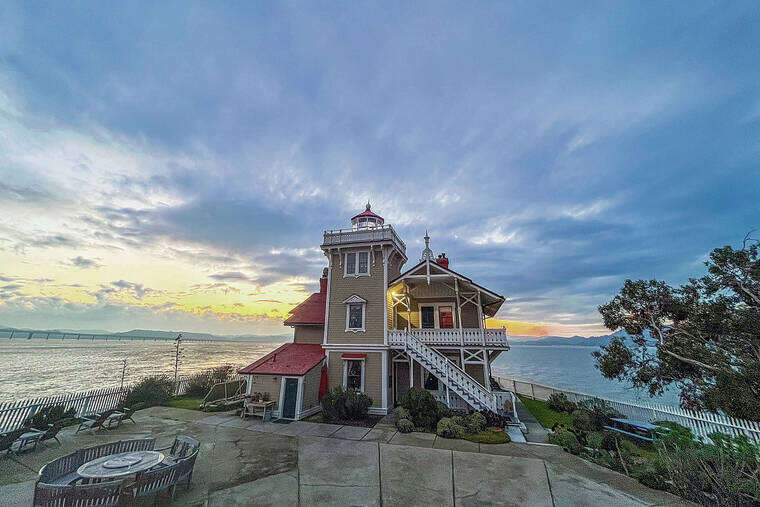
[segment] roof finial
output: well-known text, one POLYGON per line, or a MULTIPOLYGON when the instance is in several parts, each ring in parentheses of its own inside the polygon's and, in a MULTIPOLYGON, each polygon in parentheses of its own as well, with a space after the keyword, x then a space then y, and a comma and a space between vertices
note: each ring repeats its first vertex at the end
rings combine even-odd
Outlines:
POLYGON ((434 255, 432 251, 429 246, 430 237, 426 228, 426 233, 424 237, 425 244, 425 248, 422 253, 420 261, 426 261, 424 260, 434 261, 434 255))
POLYGON ((371 211, 371 206, 369 200, 368 201, 366 205, 366 211, 371 211))

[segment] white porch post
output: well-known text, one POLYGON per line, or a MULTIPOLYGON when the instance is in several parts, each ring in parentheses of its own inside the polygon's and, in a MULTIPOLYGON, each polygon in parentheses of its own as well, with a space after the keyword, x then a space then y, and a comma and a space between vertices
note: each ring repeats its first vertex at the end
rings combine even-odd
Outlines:
POLYGON ((408 387, 413 388, 414 386, 414 378, 413 380, 414 372, 414 362, 413 358, 409 355, 409 370, 410 378, 409 383, 410 381, 410 386, 408 387))
POLYGON ((389 390, 388 381, 388 351, 382 351, 381 358, 382 356, 382 376, 383 374, 382 383, 382 409, 387 410, 388 406, 388 388, 389 390))
POLYGON ((482 340, 483 345, 485 346, 485 335, 484 328, 485 328, 482 309, 481 300, 481 292, 478 288, 477 293, 477 298, 478 314, 480 329, 482 340))
POLYGON ((490 376, 490 366, 489 362, 488 353, 484 348, 483 353, 484 361, 483 359, 484 381, 484 385, 488 391, 491 391, 490 376))
POLYGON ((461 313, 460 297, 458 279, 454 277, 455 283, 456 304, 457 310, 458 326, 459 330, 460 340, 460 346, 463 346, 463 335, 461 313))

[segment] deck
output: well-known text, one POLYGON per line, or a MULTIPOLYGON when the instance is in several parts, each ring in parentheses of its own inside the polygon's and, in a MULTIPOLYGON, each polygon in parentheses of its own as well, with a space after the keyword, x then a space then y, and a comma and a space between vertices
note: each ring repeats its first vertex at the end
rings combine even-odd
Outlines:
POLYGON ((399 330, 388 330, 388 345, 395 346, 403 346, 405 333, 409 333, 413 336, 427 345, 436 347, 447 346, 476 346, 509 350, 506 329, 453 328, 454 329, 425 329, 399 330))

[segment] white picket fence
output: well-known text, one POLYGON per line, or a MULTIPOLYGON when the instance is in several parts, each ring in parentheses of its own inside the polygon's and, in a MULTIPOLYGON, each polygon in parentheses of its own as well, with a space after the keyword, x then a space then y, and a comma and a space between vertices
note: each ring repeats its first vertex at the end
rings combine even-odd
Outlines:
POLYGON ((90 412, 99 412, 116 408, 128 389, 124 388, 106 388, 77 393, 72 393, 0 403, 0 432, 8 431, 22 426, 24 422, 42 408, 58 405, 63 405, 66 412, 73 407, 76 411, 77 416, 90 412))
POLYGON ((711 412, 686 410, 681 408, 657 404, 623 402, 599 397, 592 395, 510 378, 495 377, 502 388, 512 391, 517 394, 545 401, 552 393, 564 393, 571 401, 576 402, 593 399, 603 400, 620 413, 631 419, 651 422, 665 420, 674 422, 691 429, 695 435, 707 438, 710 433, 718 432, 734 436, 744 435, 752 442, 760 444, 760 422, 734 418, 711 412))

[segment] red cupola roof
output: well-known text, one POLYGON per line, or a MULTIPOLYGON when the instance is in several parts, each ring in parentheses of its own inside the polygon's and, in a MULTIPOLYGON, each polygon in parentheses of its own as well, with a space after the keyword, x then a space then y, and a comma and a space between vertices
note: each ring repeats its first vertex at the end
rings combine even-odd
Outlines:
POLYGON ((366 210, 358 214, 351 218, 352 222, 357 219, 362 218, 366 218, 370 217, 378 219, 379 223, 383 223, 384 219, 378 215, 371 211, 371 206, 369 202, 366 205, 366 210))

